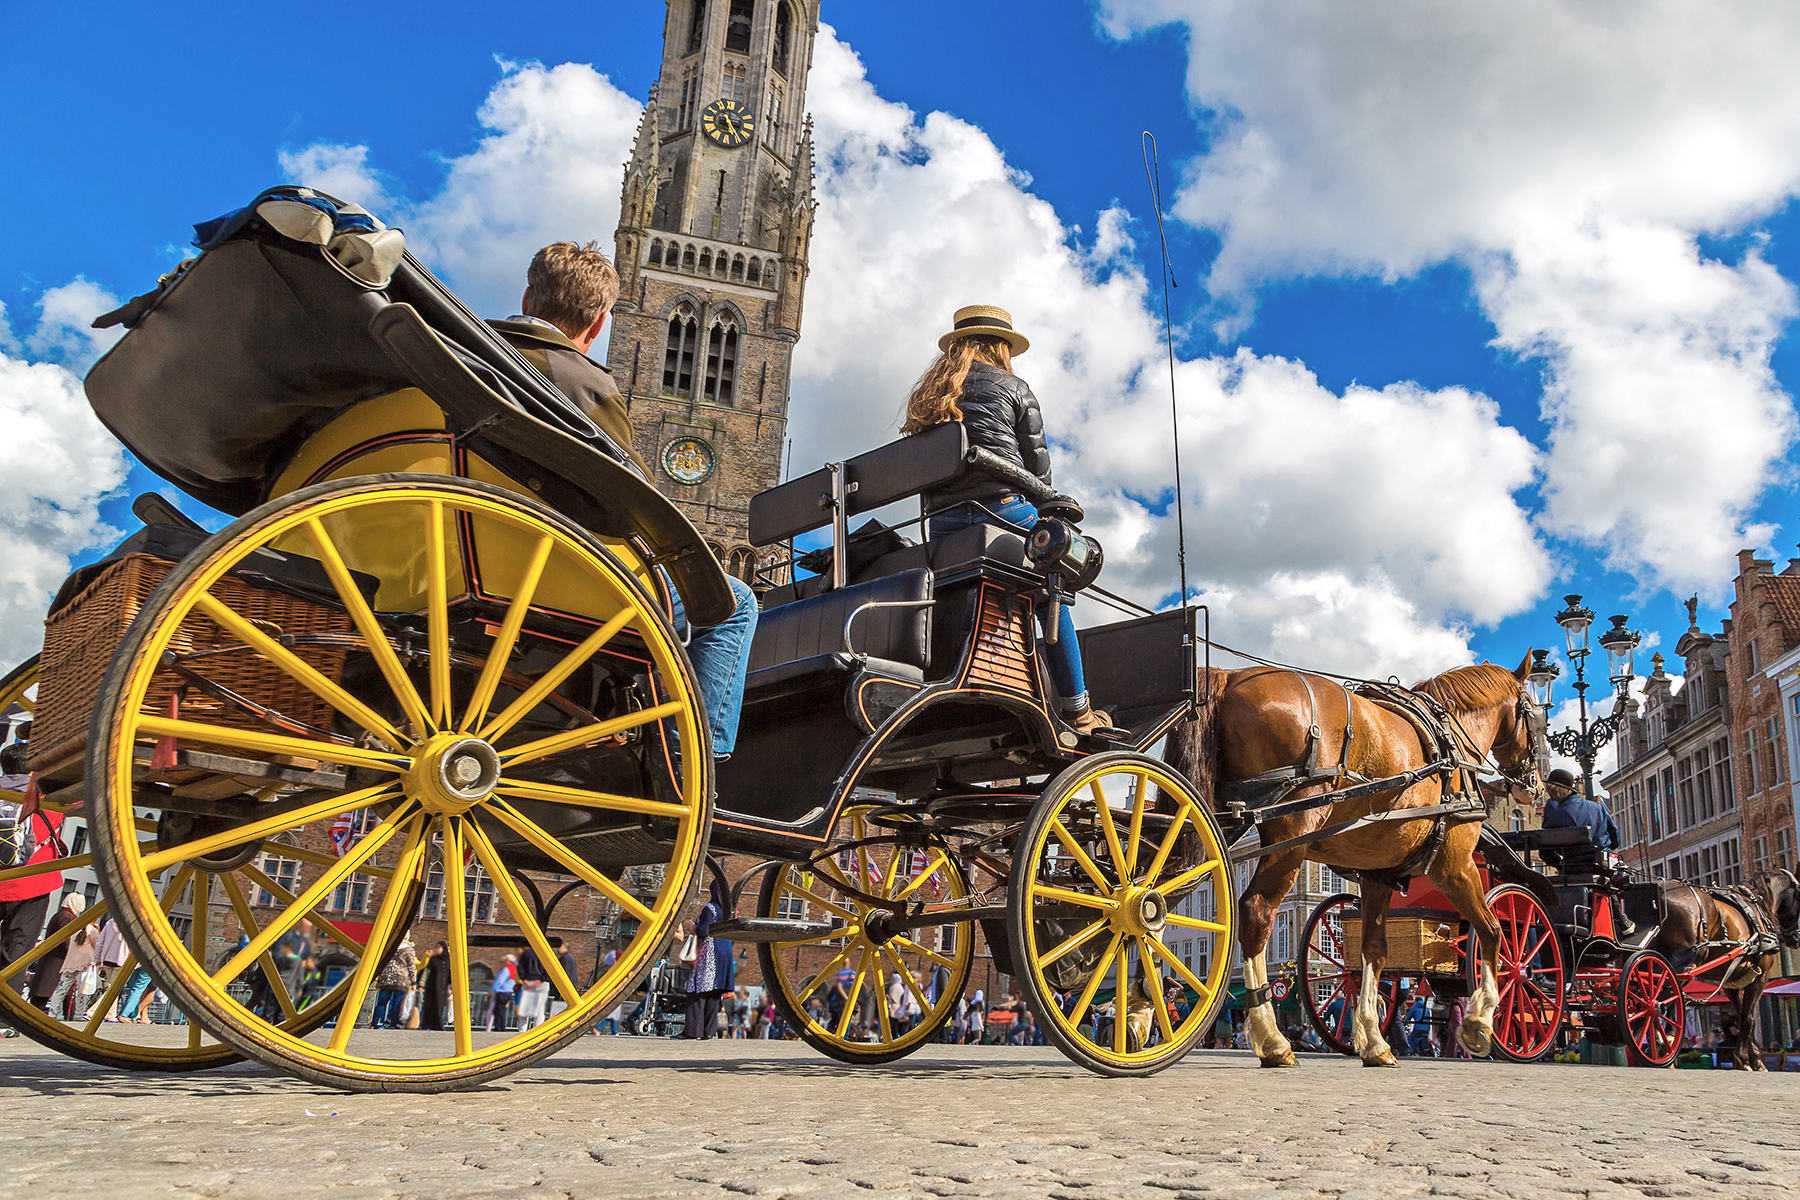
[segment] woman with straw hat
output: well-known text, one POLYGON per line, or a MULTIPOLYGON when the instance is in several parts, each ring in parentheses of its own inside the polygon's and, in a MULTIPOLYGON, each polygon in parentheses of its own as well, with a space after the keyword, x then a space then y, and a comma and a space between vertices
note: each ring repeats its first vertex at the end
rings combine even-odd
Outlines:
MULTIPOLYGON (((944 422, 962 421, 971 446, 980 446, 1051 484, 1051 466, 1039 404, 1029 385, 1012 372, 1012 359, 1028 351, 1029 339, 1013 328, 1010 312, 994 306, 974 305, 956 311, 952 329, 939 339, 940 355, 912 388, 901 432, 907 436, 944 422)), ((1039 517, 1034 505, 998 480, 975 478, 925 496, 933 538, 983 523, 1027 531, 1039 517)), ((1057 641, 1045 645, 1051 675, 1061 698, 1063 719, 1082 734, 1109 725, 1109 716, 1092 708, 1085 686, 1079 646, 1068 604, 1061 606, 1057 641)), ((1047 604, 1040 611, 1040 621, 1046 617, 1047 604)))

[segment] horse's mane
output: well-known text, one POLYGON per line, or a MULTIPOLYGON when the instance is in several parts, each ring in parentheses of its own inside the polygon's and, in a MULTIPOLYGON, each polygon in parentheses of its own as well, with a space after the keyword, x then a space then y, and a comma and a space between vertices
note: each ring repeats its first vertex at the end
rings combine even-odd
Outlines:
POLYGON ((1519 693, 1519 682, 1509 670, 1491 663, 1482 663, 1453 669, 1414 685, 1414 690, 1434 698, 1453 710, 1467 712, 1515 701, 1519 693))

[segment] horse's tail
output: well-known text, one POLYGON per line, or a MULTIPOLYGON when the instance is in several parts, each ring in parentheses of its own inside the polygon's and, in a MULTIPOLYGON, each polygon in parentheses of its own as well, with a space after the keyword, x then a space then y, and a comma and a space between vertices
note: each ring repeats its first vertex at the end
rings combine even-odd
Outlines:
POLYGON ((1230 672, 1219 668, 1204 668, 1198 673, 1195 716, 1171 729, 1165 741, 1163 758, 1191 781, 1208 807, 1216 811, 1215 794, 1221 771, 1219 743, 1219 709, 1230 672))

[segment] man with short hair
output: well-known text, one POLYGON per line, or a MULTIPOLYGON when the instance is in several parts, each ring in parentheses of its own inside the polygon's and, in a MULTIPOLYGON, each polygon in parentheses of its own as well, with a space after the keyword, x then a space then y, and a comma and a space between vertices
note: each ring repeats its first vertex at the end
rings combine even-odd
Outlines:
MULTIPOLYGON (((576 405, 639 466, 647 480, 654 475, 635 451, 625 400, 611 374, 586 355, 601 334, 619 290, 619 280, 609 260, 592 244, 557 243, 542 248, 530 263, 519 316, 488 323, 576 405)), ((727 575, 736 603, 733 615, 721 624, 693 631, 686 647, 705 703, 714 756, 724 760, 734 749, 759 602, 746 582, 727 575)), ((675 626, 679 632, 687 625, 683 600, 671 585, 675 626)))

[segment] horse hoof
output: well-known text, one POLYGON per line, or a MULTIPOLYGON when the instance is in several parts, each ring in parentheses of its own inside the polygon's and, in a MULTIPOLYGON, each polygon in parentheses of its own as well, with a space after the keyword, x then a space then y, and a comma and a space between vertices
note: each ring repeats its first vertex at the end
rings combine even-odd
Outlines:
POLYGON ((1259 1058, 1260 1066, 1266 1068, 1274 1068, 1297 1067, 1297 1060, 1291 1048, 1281 1054, 1259 1058))
POLYGON ((1462 1045, 1472 1056, 1479 1058, 1487 1056, 1492 1048, 1490 1035, 1476 1035, 1472 1036, 1459 1036, 1462 1045))
POLYGON ((1366 1067, 1398 1068, 1399 1064, 1391 1052, 1383 1052, 1380 1056, 1373 1058, 1363 1058, 1362 1065, 1366 1067))

